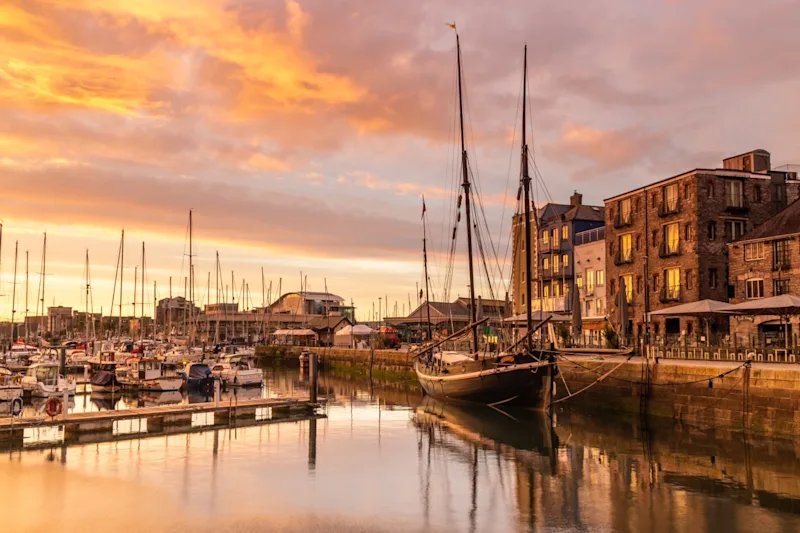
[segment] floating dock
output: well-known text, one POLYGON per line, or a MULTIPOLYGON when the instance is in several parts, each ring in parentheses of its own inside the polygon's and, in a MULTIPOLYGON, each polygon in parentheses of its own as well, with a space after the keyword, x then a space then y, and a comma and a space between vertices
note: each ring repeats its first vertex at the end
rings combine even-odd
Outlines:
POLYGON ((235 402, 216 401, 191 404, 180 404, 140 408, 59 415, 55 417, 44 416, 0 419, 0 450, 24 448, 49 447, 56 445, 83 444, 182 433, 228 427, 241 427, 274 422, 306 420, 319 418, 320 403, 295 399, 254 399, 235 402))

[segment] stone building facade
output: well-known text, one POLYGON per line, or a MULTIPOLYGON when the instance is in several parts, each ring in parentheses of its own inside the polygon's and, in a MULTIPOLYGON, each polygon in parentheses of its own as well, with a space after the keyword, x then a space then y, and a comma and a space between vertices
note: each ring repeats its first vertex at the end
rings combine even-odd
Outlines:
MULTIPOLYGON (((747 300, 764 298, 786 294, 800 295, 800 201, 794 201, 785 209, 740 240, 728 245, 729 271, 729 284, 731 288, 731 303, 739 303, 747 300)), ((777 342, 784 324, 777 315, 747 318, 731 318, 731 333, 736 335, 739 343, 751 343, 777 342)), ((797 317, 793 317, 787 330, 791 340, 799 333, 797 317)))
MULTIPOLYGON (((770 170, 770 154, 762 149, 723 160, 724 169, 695 169, 611 198, 606 200, 606 254, 608 313, 612 325, 619 329, 620 280, 624 277, 629 320, 628 331, 637 337, 645 334, 645 312, 703 299, 726 301, 729 296, 727 243, 738 239, 770 218, 798 196, 800 189, 796 174, 770 170)), ((651 332, 657 338, 696 334, 698 330, 697 318, 652 317, 651 332)))
POLYGON ((512 229, 513 233, 513 258, 512 279, 513 311, 515 315, 526 312, 525 275, 532 275, 532 311, 571 311, 570 293, 574 288, 574 249, 573 238, 576 233, 604 226, 604 207, 583 205, 581 193, 575 192, 570 199, 570 204, 559 204, 549 203, 537 210, 537 222, 531 225, 531 250, 525 250, 524 227, 524 218, 518 216, 514 218, 512 229), (532 272, 526 273, 525 253, 535 253, 532 272))

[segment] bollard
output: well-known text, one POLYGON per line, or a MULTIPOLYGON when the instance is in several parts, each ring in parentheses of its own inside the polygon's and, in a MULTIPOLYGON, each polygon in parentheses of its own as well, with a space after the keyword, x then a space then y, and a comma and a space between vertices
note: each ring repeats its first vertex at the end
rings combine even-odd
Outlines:
POLYGON ((63 420, 67 421, 68 415, 68 403, 69 395, 68 388, 65 388, 63 392, 63 408, 62 412, 63 420))
POLYGON ((316 353, 312 352, 309 357, 309 383, 310 381, 309 399, 311 403, 317 403, 317 388, 318 370, 317 366, 318 362, 316 353))
POLYGON ((215 407, 219 407, 220 397, 220 380, 216 379, 214 379, 214 397, 215 407))

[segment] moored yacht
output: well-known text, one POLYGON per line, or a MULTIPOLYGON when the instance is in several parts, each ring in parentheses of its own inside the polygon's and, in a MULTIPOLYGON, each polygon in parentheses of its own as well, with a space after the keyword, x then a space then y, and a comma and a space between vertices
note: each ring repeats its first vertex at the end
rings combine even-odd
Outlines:
POLYGON ((253 367, 246 359, 240 356, 233 356, 231 357, 223 357, 221 361, 213 365, 211 368, 213 375, 220 380, 223 386, 261 386, 263 379, 263 374, 261 370, 253 367))
POLYGON ((76 381, 73 379, 69 379, 59 373, 59 365, 47 363, 39 363, 30 366, 21 381, 22 388, 33 396, 40 397, 48 397, 54 395, 59 395, 66 392, 70 395, 74 395, 76 390, 76 381))
POLYGON ((149 358, 134 358, 128 360, 127 364, 116 368, 116 378, 123 387, 127 389, 142 390, 159 392, 164 391, 177 391, 183 386, 183 378, 175 372, 171 372, 160 360, 149 358))

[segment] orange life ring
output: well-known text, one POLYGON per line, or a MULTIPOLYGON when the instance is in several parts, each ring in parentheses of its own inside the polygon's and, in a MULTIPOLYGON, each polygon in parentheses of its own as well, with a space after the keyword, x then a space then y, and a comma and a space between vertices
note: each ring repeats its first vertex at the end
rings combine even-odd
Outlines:
POLYGON ((22 381, 23 377, 23 375, 21 374, 17 374, 13 376, 11 380, 12 384, 16 385, 20 385, 22 381))
POLYGON ((47 400, 45 405, 45 409, 47 414, 51 417, 55 417, 62 413, 63 407, 63 403, 61 399, 57 397, 52 397, 47 400))

